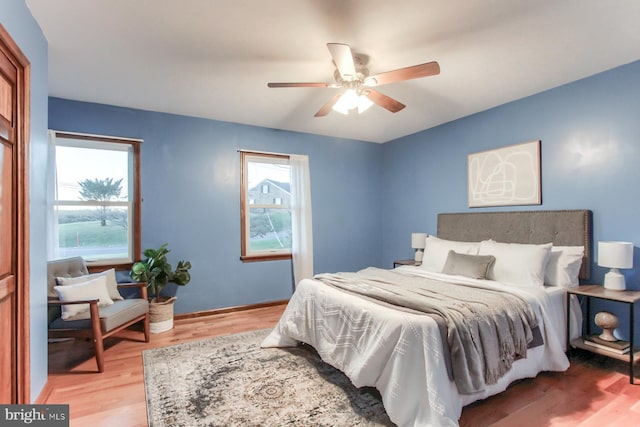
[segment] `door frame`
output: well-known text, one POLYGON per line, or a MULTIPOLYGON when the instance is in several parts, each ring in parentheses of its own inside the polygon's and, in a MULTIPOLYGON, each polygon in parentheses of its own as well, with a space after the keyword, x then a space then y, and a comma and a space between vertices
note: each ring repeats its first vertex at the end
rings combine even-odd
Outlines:
POLYGON ((4 27, 0 23, 0 48, 9 58, 17 68, 17 82, 16 137, 17 163, 16 167, 17 183, 14 195, 16 202, 16 238, 17 254, 16 277, 16 366, 16 394, 17 404, 30 404, 30 281, 29 277, 30 269, 30 258, 29 253, 30 245, 29 184, 29 152, 30 130, 30 62, 4 27))

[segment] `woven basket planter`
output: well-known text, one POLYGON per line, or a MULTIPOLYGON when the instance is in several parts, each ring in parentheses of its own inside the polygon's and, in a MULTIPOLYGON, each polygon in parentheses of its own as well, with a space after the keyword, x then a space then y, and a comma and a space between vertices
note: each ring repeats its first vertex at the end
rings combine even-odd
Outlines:
POLYGON ((150 323, 150 333, 160 333, 173 329, 174 311, 174 303, 177 298, 173 297, 166 301, 157 302, 155 298, 149 303, 150 323))

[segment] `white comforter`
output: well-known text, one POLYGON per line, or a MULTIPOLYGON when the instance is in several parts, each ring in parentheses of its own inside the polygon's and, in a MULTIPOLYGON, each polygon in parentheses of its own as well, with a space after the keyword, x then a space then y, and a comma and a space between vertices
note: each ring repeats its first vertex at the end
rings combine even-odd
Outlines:
MULTIPOLYGON (((442 343, 437 324, 428 316, 400 311, 341 291, 314 280, 307 279, 300 282, 279 322, 262 344, 263 347, 288 347, 303 342, 314 347, 324 361, 344 372, 357 387, 374 386, 380 391, 385 408, 391 420, 399 426, 457 426, 463 406, 505 390, 510 383, 517 379, 532 377, 542 371, 564 371, 570 366, 564 352, 565 340, 565 291, 561 288, 518 288, 491 281, 477 280, 428 272, 417 267, 400 267, 406 273, 455 282, 480 284, 513 292, 530 302, 538 319, 545 345, 529 349, 527 358, 516 361, 511 370, 496 383, 478 393, 467 395, 459 394, 455 385, 449 378, 442 352, 442 343)), ((578 307, 572 307, 573 332, 581 320, 578 307)))

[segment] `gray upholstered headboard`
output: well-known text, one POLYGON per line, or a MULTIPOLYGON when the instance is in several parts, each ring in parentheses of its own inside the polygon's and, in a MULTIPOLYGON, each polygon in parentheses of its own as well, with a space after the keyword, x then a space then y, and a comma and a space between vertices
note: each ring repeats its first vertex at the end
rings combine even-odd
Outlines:
POLYGON ((442 213, 438 215, 437 235, 441 238, 459 241, 479 241, 490 239, 507 243, 526 243, 539 244, 551 242, 555 245, 574 246, 584 245, 585 251, 579 278, 588 279, 590 275, 592 252, 592 214, 590 210, 563 210, 549 211, 541 210, 537 211, 490 212, 449 213, 442 213))

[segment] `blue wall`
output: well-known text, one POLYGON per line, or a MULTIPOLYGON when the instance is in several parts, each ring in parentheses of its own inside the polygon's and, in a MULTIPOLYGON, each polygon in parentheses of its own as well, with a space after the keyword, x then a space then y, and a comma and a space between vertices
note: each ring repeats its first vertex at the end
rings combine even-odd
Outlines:
POLYGON ((46 281, 46 255, 44 242, 46 219, 45 171, 47 151, 47 102, 48 56, 46 39, 23 1, 0 1, 0 23, 8 32, 30 62, 30 88, 31 92, 30 103, 30 184, 30 280, 30 332, 31 400, 35 402, 47 379, 46 281))
POLYGON ((50 98, 49 103, 49 125, 50 129, 145 139, 141 149, 142 218, 142 248, 155 247, 167 241, 171 250, 170 261, 185 259, 192 261, 192 282, 185 287, 178 289, 177 313, 188 312, 271 301, 290 298, 292 288, 291 261, 279 261, 244 263, 240 262, 240 213, 239 209, 240 167, 238 148, 294 154, 309 155, 312 190, 315 272, 350 271, 381 263, 380 252, 382 241, 378 231, 381 227, 379 209, 382 197, 379 191, 382 146, 359 141, 338 139, 189 117, 50 98))
MULTIPOLYGON (((288 298, 292 287, 289 261, 243 264, 239 260, 239 148, 310 155, 314 212, 315 272, 353 270, 369 265, 389 267, 394 259, 411 257, 410 233, 416 231, 435 233, 437 212, 467 211, 467 154, 533 140, 542 140, 542 206, 491 208, 485 210, 564 209, 591 209, 594 214, 594 240, 625 240, 640 245, 640 227, 636 226, 640 211, 640 200, 634 191, 640 183, 640 140, 640 61, 381 145, 260 128, 221 122, 50 98, 49 124, 51 129, 143 138, 142 162, 143 212, 143 247, 169 242, 175 256, 193 261, 193 283, 179 291, 178 313, 288 298)), ((629 289, 640 289, 640 250, 635 250, 635 269, 624 271, 629 289)), ((594 264, 591 282, 601 283, 606 270, 594 264)), ((595 309, 609 308, 627 319, 625 307, 595 304, 595 309)), ((629 329, 624 326, 619 329, 624 338, 629 329)))
MULTIPOLYGON (((640 61, 520 100, 412 135, 383 145, 384 161, 382 183, 386 202, 381 206, 383 229, 382 261, 411 256, 410 233, 421 231, 435 234, 437 213, 491 210, 560 209, 589 209, 593 211, 594 242, 601 240, 620 240, 634 242, 634 269, 621 271, 626 275, 628 289, 640 290, 640 200, 638 188, 640 184, 640 61), (533 140, 541 140, 542 206, 469 209, 467 202, 467 154, 533 140)), ((626 306, 606 306, 620 315, 623 326, 619 329, 623 336, 628 336, 626 306)), ((594 264, 591 282, 601 284, 606 270, 594 264)))

